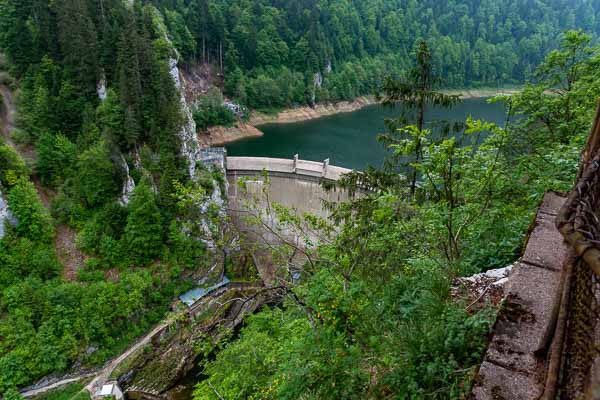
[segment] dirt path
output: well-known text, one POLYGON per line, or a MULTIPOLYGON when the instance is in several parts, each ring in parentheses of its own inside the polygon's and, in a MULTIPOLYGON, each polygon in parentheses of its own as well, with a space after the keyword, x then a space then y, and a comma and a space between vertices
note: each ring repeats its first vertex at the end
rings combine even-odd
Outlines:
POLYGON ((148 343, 150 343, 153 337, 163 331, 166 327, 170 325, 172 321, 168 320, 156 326, 152 331, 142 338, 127 350, 119 356, 106 365, 84 389, 86 390, 92 395, 102 387, 108 380, 113 371, 126 359, 148 343))
POLYGON ((79 381, 86 378, 93 376, 95 374, 86 374, 66 379, 61 380, 46 386, 36 389, 34 389, 21 393, 22 397, 26 398, 30 398, 38 396, 47 392, 79 381))
POLYGON ((57 226, 56 231, 55 245, 56 253, 61 263, 64 267, 63 272, 63 279, 67 281, 75 281, 77 278, 77 273, 84 265, 87 256, 78 249, 76 245, 76 233, 77 232, 62 224, 57 226))
POLYGON ((21 392, 21 395, 25 398, 32 398, 67 385, 80 381, 87 378, 93 377, 92 381, 81 391, 87 391, 92 395, 102 387, 106 383, 113 372, 123 361, 147 344, 151 342, 152 338, 158 334, 164 329, 171 324, 172 320, 166 320, 158 325, 150 332, 145 336, 140 339, 119 356, 112 360, 97 372, 83 374, 67 378, 41 387, 21 392))

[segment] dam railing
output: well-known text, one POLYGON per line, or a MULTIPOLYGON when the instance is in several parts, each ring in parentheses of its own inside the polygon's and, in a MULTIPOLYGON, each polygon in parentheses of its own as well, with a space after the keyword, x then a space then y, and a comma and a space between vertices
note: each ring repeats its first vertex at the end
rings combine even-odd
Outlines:
POLYGON ((301 160, 296 154, 292 159, 257 157, 226 157, 226 163, 227 171, 235 171, 259 174, 262 170, 272 173, 291 174, 325 179, 335 181, 339 180, 341 176, 350 172, 350 169, 330 165, 328 159, 322 162, 301 160))

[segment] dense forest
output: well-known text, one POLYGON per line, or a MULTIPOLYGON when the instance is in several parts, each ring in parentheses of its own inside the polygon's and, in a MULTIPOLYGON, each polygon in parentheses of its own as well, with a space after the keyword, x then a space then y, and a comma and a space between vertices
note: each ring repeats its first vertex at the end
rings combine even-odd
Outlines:
POLYGON ((201 273, 209 262, 204 239, 193 222, 200 219, 200 207, 191 209, 189 197, 209 195, 215 183, 208 168, 200 169, 190 181, 188 160, 180 154, 184 116, 169 62, 174 53, 159 11, 137 2, 131 6, 121 1, 0 1, 0 41, 5 55, 2 74, 2 87, 17 89, 18 127, 0 143, 0 194, 7 200, 17 225, 6 224, 7 234, 0 242, 0 309, 0 392, 23 386, 47 374, 68 369, 74 364, 87 365, 103 362, 161 318, 177 295, 192 284, 194 273, 201 273), (66 243, 86 261, 84 270, 76 266, 59 243, 66 243), (98 82, 105 81, 106 86, 97 92, 98 82))
POLYGON ((518 96, 503 99, 511 115, 519 115, 506 127, 470 120, 451 137, 433 137, 430 126, 404 119, 384 142, 394 154, 385 169, 350 176, 342 184, 351 190, 370 187, 368 196, 333 209, 334 223, 321 221, 319 227, 331 240, 314 249, 298 286, 288 286, 286 300, 251 317, 240 332, 216 347, 195 392, 196 399, 286 399, 457 398, 467 393, 494 317, 494 309, 471 310, 461 299, 451 298, 450 285, 455 277, 510 264, 517 258, 533 214, 545 190, 569 190, 576 172, 579 154, 600 92, 599 55, 593 39, 600 30, 600 3, 593 1, 417 1, 385 0, 355 1, 244 1, 0 0, 1 89, 15 93, 17 110, 16 130, 4 118, 0 148, 0 199, 6 199, 15 222, 5 224, 6 234, 0 241, 0 392, 13 400, 18 390, 49 374, 100 365, 165 316, 175 298, 208 272, 220 243, 215 224, 224 223, 217 204, 205 205, 223 187, 222 175, 190 157, 185 128, 191 123, 178 90, 177 57, 181 66, 205 62, 222 72, 224 94, 255 109, 351 98, 380 90, 389 104, 418 101, 419 93, 397 98, 394 88, 416 86, 411 78, 425 76, 455 87, 529 82, 518 96), (426 46, 432 64, 419 76, 416 59, 426 46), (482 145, 473 146, 467 137, 485 132, 482 145), (72 253, 84 260, 82 268, 72 266, 72 253), (398 171, 410 170, 415 180, 409 183, 398 171), (74 244, 68 255, 60 245, 66 242, 74 244), (417 162, 405 163, 414 154, 417 162))
POLYGON ((600 33, 600 2, 593 1, 546 0, 542 1, 512 0, 493 1, 489 0, 428 1, 405 0, 367 1, 343 0, 257 0, 153 0, 153 4, 162 10, 176 46, 187 61, 211 61, 223 71, 226 94, 253 108, 270 108, 325 101, 337 101, 375 92, 386 75, 401 75, 410 65, 414 44, 421 38, 426 38, 433 51, 433 65, 447 86, 462 88, 468 86, 493 86, 521 83, 532 77, 533 71, 548 51, 556 46, 560 34, 567 29, 581 28, 590 33, 600 33))

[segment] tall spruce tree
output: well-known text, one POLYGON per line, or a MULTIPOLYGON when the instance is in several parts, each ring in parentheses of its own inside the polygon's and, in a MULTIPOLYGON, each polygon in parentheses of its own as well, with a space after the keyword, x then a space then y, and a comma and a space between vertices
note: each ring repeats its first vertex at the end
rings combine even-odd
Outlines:
MULTIPOLYGON (((416 47, 416 64, 408 73, 405 79, 399 79, 387 78, 383 86, 383 104, 387 106, 399 106, 403 107, 401 116, 391 124, 393 132, 389 134, 380 135, 380 140, 387 145, 397 143, 400 139, 397 134, 402 126, 415 125, 419 132, 424 132, 426 113, 430 105, 446 108, 451 108, 461 100, 459 95, 448 95, 436 90, 442 80, 434 74, 432 62, 432 55, 426 40, 421 40, 416 47)), ((422 158, 422 135, 412 135, 413 145, 414 162, 419 163, 422 158)), ((417 168, 410 166, 410 189, 411 197, 415 196, 417 180, 417 168)))
POLYGON ((145 265, 152 261, 161 254, 162 246, 162 238, 161 214, 156 202, 155 196, 147 180, 143 180, 136 188, 129 206, 129 213, 125 230, 125 239, 127 248, 132 261, 139 265, 145 265))

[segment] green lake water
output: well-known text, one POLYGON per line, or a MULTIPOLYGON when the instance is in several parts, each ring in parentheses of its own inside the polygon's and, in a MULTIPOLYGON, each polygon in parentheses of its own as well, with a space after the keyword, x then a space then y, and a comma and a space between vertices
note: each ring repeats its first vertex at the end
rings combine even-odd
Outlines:
MULTIPOLYGON (((257 127, 265 133, 263 137, 246 139, 231 143, 226 146, 229 156, 245 156, 291 158, 297 153, 301 159, 319 161, 329 158, 332 165, 361 170, 365 169, 367 165, 381 167, 386 154, 385 148, 376 140, 378 134, 384 132, 384 119, 398 117, 399 111, 376 105, 372 105, 351 113, 344 113, 309 121, 287 124, 270 124, 257 127)), ((498 103, 489 105, 486 99, 466 99, 451 110, 431 108, 427 115, 427 119, 454 121, 465 121, 468 116, 478 119, 483 119, 503 125, 506 118, 504 106, 498 103)))

